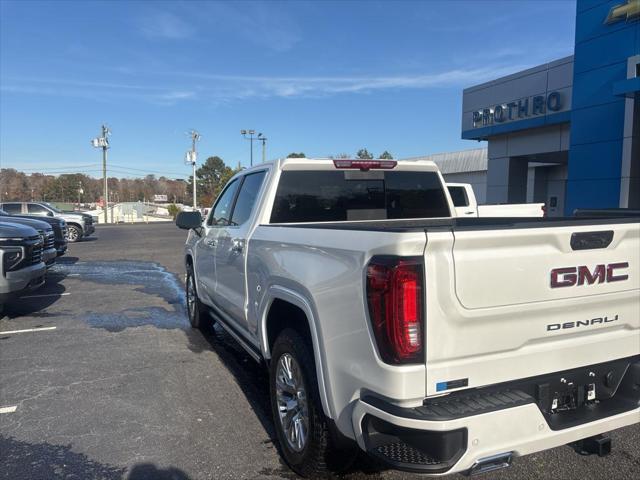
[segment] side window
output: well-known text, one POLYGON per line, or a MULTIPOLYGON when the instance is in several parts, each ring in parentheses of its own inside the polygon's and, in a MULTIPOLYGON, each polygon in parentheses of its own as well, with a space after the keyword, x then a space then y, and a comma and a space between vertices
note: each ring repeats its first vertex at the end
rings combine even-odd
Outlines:
POLYGON ((228 225, 230 221, 230 216, 234 198, 238 187, 239 181, 236 179, 229 183, 226 187, 222 194, 220 195, 211 212, 207 221, 207 225, 212 226, 221 226, 228 225))
POLYGON ((233 212, 231 222, 232 225, 241 225, 247 221, 250 217, 266 173, 266 170, 254 173, 245 176, 233 212))
POLYGON ((3 204, 2 205, 2 209, 8 213, 11 214, 21 214, 21 203, 5 203, 3 204))
POLYGON ((29 214, 46 215, 49 213, 49 210, 42 206, 41 205, 29 203, 27 206, 28 212, 29 214))
POLYGON ((464 187, 448 187, 448 189, 455 207, 461 207, 469 205, 467 196, 464 187))

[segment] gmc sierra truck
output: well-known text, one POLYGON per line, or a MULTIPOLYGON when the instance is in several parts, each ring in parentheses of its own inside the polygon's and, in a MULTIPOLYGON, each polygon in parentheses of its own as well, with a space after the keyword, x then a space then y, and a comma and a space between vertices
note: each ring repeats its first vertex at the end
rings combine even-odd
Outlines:
POLYGON ((36 289, 43 285, 45 280, 46 267, 43 258, 43 238, 33 227, 1 221, 0 226, 0 312, 5 303, 25 292, 36 289))
POLYGON ((6 202, 0 204, 0 208, 10 214, 15 215, 23 215, 41 217, 51 217, 65 220, 67 227, 67 241, 73 243, 79 241, 83 238, 87 237, 95 232, 95 228, 92 216, 88 214, 72 212, 65 212, 46 202, 6 202))
POLYGON ((286 159, 244 170, 230 180, 203 222, 199 212, 183 212, 176 219, 177 226, 189 230, 185 250, 187 308, 192 327, 207 327, 216 321, 256 360, 268 366, 272 411, 281 453, 294 472, 307 476, 322 475, 346 465, 355 445, 395 469, 430 474, 465 472, 476 474, 508 466, 512 458, 571 443, 580 452, 606 454, 611 445, 603 433, 640 422, 640 218, 455 218, 452 200, 437 166, 430 162, 286 159))

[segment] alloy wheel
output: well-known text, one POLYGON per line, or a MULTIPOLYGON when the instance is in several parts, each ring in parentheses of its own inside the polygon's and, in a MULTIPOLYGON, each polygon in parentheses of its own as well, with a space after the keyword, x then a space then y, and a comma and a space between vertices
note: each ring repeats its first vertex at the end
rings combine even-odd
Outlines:
POLYGON ((284 353, 278 360, 275 378, 277 403, 280 423, 289 448, 296 452, 301 452, 306 447, 309 431, 309 412, 302 371, 296 359, 290 353, 284 353))

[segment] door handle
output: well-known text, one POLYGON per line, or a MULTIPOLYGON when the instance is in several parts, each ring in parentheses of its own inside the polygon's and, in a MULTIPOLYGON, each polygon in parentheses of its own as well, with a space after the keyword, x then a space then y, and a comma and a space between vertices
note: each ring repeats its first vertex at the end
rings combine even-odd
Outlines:
POLYGON ((233 239, 232 242, 231 252, 241 253, 243 250, 244 245, 244 241, 240 239, 233 239))
POLYGON ((215 247, 217 244, 217 240, 213 239, 209 239, 205 241, 205 244, 210 247, 215 247))
POLYGON ((471 215, 475 213, 474 211, 468 211, 464 213, 467 215, 471 215))

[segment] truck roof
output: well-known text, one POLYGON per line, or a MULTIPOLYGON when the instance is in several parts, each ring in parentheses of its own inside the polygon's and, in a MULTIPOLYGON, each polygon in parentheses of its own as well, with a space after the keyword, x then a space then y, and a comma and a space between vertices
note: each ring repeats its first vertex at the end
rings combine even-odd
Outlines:
MULTIPOLYGON (((266 166, 275 166, 275 168, 282 170, 332 170, 336 168, 334 164, 334 159, 328 158, 284 158, 259 164, 242 171, 245 172, 262 169, 266 166)), ((409 171, 413 170, 426 171, 438 171, 438 167, 433 161, 423 160, 412 161, 402 160, 393 160, 397 163, 396 167, 390 170, 409 171)), ((335 159, 338 160, 349 160, 358 161, 364 159, 335 159)), ((374 159, 371 161, 386 161, 379 159, 374 159)))

